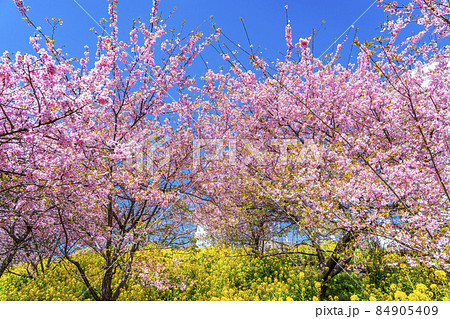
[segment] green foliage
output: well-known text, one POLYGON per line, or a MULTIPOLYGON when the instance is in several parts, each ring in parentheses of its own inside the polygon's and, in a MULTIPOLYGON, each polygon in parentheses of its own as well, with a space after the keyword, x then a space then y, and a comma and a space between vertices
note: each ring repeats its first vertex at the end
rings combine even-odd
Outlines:
POLYGON ((359 278, 354 274, 350 274, 341 272, 337 275, 331 279, 327 293, 329 295, 337 297, 336 299, 343 301, 351 300, 351 295, 364 295, 364 289, 362 288, 363 284, 360 278, 359 278))

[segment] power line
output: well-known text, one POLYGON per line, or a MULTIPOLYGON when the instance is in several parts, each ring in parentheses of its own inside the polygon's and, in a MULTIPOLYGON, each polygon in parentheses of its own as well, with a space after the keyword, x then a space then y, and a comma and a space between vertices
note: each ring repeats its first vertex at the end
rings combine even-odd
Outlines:
POLYGON ((319 58, 320 59, 329 49, 333 47, 336 42, 345 34, 351 29, 355 27, 354 26, 368 11, 372 8, 374 4, 378 2, 378 0, 375 0, 354 22, 346 29, 345 30, 322 54, 319 58))

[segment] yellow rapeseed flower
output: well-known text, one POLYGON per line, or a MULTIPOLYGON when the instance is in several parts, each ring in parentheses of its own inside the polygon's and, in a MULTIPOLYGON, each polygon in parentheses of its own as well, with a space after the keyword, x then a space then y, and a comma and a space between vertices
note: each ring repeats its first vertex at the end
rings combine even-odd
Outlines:
POLYGON ((442 281, 446 279, 446 275, 445 271, 441 270, 436 270, 434 273, 434 274, 437 279, 442 281))
POLYGON ((408 295, 407 297, 406 293, 403 292, 399 290, 395 292, 394 295, 395 300, 400 301, 404 301, 408 300, 408 295))
POLYGON ((416 301, 420 300, 419 296, 414 293, 412 293, 408 295, 408 300, 411 301, 416 301))
POLYGON ((424 292, 429 289, 428 288, 426 285, 425 285, 421 283, 420 283, 416 285, 416 289, 419 291, 424 292))

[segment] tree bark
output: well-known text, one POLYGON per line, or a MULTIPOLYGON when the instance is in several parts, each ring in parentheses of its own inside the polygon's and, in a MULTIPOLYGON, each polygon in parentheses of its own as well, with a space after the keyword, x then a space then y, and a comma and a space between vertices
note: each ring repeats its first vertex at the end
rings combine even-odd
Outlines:
POLYGON ((4 273, 9 266, 13 260, 16 253, 16 251, 13 251, 12 253, 11 251, 3 261, 0 267, 0 279, 4 273))
POLYGON ((320 296, 320 300, 325 300, 327 296, 326 295, 330 280, 345 269, 344 266, 348 264, 352 258, 352 256, 348 257, 341 262, 339 255, 345 251, 345 250, 354 239, 354 234, 352 231, 348 231, 344 236, 337 244, 333 252, 325 264, 324 271, 321 276, 322 283, 321 287, 320 296))

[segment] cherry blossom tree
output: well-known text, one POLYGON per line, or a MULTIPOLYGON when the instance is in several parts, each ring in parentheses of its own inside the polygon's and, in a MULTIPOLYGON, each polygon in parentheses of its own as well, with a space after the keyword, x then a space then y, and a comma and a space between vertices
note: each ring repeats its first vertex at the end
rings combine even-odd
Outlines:
MULTIPOLYGON (((185 169, 191 161, 193 133, 190 124, 198 103, 184 91, 194 83, 185 71, 211 38, 202 39, 202 34, 193 32, 181 39, 179 34, 169 39, 158 10, 159 1, 154 2, 153 9, 148 23, 139 22, 134 25, 127 42, 120 41, 117 24, 116 0, 109 3, 110 32, 99 36, 94 65, 90 67, 90 52, 86 50, 84 58, 80 60, 81 68, 76 68, 73 61, 63 58, 61 49, 55 49, 51 40, 41 32, 30 40, 38 56, 17 54, 14 62, 5 52, 2 62, 3 89, 1 99, 3 113, 2 122, 2 166, 3 178, 11 182, 11 188, 4 188, 5 210, 1 217, 5 232, 1 236, 9 236, 12 242, 10 251, 21 249, 32 230, 49 232, 54 238, 61 255, 75 266, 90 293, 95 300, 116 300, 132 272, 137 271, 133 257, 148 241, 162 245, 179 244, 189 235, 190 230, 183 214, 181 197, 190 187, 191 173, 185 169), (77 252, 87 248, 100 255, 104 259, 103 273, 93 278, 78 260, 77 252), (7 211, 18 215, 24 220, 20 235, 7 230, 15 227, 15 219, 7 211), (37 214, 40 218, 28 227, 27 220, 34 219, 37 214), (36 223, 53 227, 30 228, 36 223), (29 191, 33 197, 23 196, 29 191), (96 282, 101 281, 99 290, 96 282), (42 39, 46 47, 41 47, 42 39)), ((22 1, 15 1, 20 11, 33 27, 22 1)), ((5 265, 11 263, 11 257, 6 256, 5 265)))
MULTIPOLYGON (((254 227, 265 223, 273 229, 294 229, 308 239, 298 244, 311 246, 322 270, 322 298, 326 297, 327 283, 333 276, 347 269, 354 258, 352 250, 366 246, 368 237, 390 239, 392 249, 399 248, 410 255, 411 262, 420 261, 434 267, 447 268, 449 244, 448 214, 450 199, 449 195, 448 94, 448 73, 449 49, 440 40, 425 42, 425 34, 436 33, 441 38, 447 37, 448 21, 448 3, 431 1, 413 1, 402 7, 395 3, 386 5, 385 10, 394 15, 385 25, 383 31, 387 36, 376 37, 375 43, 358 44, 360 51, 357 60, 350 69, 338 63, 340 46, 326 61, 312 56, 307 39, 301 39, 294 46, 289 24, 286 29, 287 54, 285 60, 270 64, 261 56, 250 55, 255 71, 249 71, 235 58, 222 55, 232 65, 228 74, 210 72, 205 73, 202 93, 212 111, 199 121, 203 138, 214 140, 262 140, 259 160, 244 161, 245 147, 233 154, 228 147, 228 157, 206 163, 200 172, 203 183, 199 187, 208 202, 197 209, 198 217, 213 237, 233 239, 239 233, 254 238, 254 227), (273 146, 270 140, 293 140, 287 163, 283 163, 282 148, 273 146), (338 239, 331 252, 323 247, 333 234, 338 239), (406 37, 402 31, 414 26, 416 35, 406 37), (311 156, 305 156, 311 149, 312 144, 315 150, 311 156), (291 59, 297 52, 298 62, 291 59), (416 13, 419 19, 411 18, 416 13)), ((207 159, 211 152, 204 152, 207 159)))
MULTIPOLYGON (((59 166, 61 160, 56 155, 56 141, 64 135, 60 123, 64 119, 78 111, 70 101, 77 96, 69 79, 74 76, 74 70, 68 61, 61 61, 60 51, 54 49, 51 42, 47 41, 47 49, 41 49, 38 43, 39 37, 29 39, 37 55, 17 53, 13 57, 7 52, 3 53, 0 63, 0 105, 1 109, 0 150, 1 164, 0 168, 2 185, 0 193, 0 209, 1 267, 0 276, 19 254, 24 258, 42 260, 55 253, 56 243, 50 244, 48 240, 56 235, 57 231, 50 217, 55 211, 53 205, 49 205, 48 200, 52 195, 51 188, 55 183, 55 176, 50 174, 49 168, 59 166), (44 247, 49 248, 50 255, 44 254, 44 247)), ((21 13, 26 14, 26 10, 22 7, 21 13)))
MULTIPOLYGON (((0 66, 0 155, 2 187, 0 191, 1 262, 2 272, 17 258, 37 260, 60 254, 75 266, 94 300, 116 300, 133 271, 135 254, 149 241, 165 244, 177 243, 189 222, 202 225, 213 238, 250 245, 258 252, 270 237, 297 233, 301 239, 297 244, 308 248, 297 252, 315 257, 321 269, 321 299, 325 298, 329 279, 359 263, 353 250, 366 247, 368 238, 386 238, 393 244, 388 249, 403 249, 411 260, 447 270, 449 261, 449 150, 448 71, 449 49, 445 44, 448 33, 448 2, 424 0, 385 4, 384 10, 390 15, 379 37, 363 45, 354 39, 360 53, 352 66, 345 67, 339 63, 340 46, 326 59, 317 59, 311 52, 308 38, 293 42, 290 24, 286 26, 286 57, 271 64, 261 55, 249 55, 253 70, 249 70, 232 54, 222 54, 224 61, 230 64, 230 73, 206 71, 202 87, 187 75, 187 67, 212 39, 219 40, 219 31, 204 40, 199 32, 180 39, 178 35, 164 41, 167 31, 160 18, 156 1, 148 24, 140 22, 134 25, 126 42, 119 41, 116 1, 111 0, 109 5, 110 31, 98 36, 97 50, 92 68, 88 49, 78 68, 41 32, 30 40, 37 54, 3 54, 0 66), (100 288, 77 259, 77 252, 87 248, 100 255, 104 262, 100 288), (435 40, 426 41, 429 34, 437 36, 435 40), (407 37, 411 27, 415 34, 407 37), (165 58, 159 63, 159 53, 165 58)), ((20 11, 27 18, 27 10, 21 1, 15 1, 20 11)), ((145 271, 138 276, 143 282, 155 282, 145 279, 145 271)), ((146 265, 147 272, 157 266, 146 265)))

